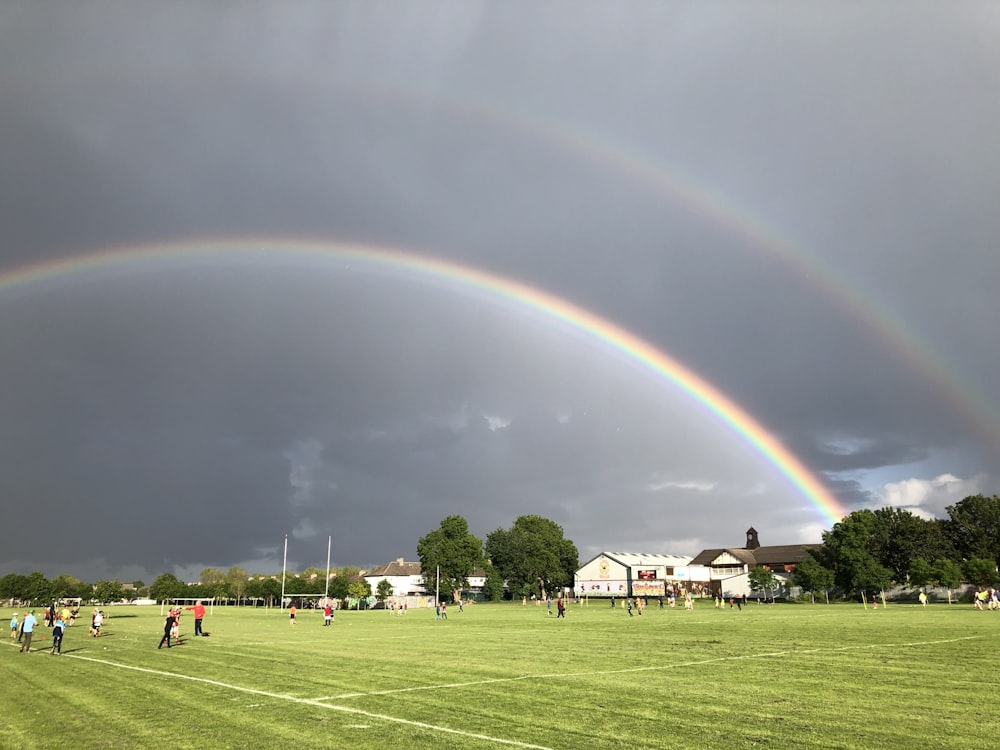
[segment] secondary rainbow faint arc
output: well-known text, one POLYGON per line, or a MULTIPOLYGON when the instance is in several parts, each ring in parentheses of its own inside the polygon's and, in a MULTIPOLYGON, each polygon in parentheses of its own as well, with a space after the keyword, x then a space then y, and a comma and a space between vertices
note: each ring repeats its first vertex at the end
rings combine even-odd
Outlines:
POLYGON ((402 270, 440 280, 462 288, 482 291, 544 314, 573 328, 617 351, 670 382, 697 401, 732 428, 794 485, 828 522, 837 523, 846 513, 834 496, 798 458, 752 416, 712 384, 658 348, 616 324, 562 298, 513 279, 449 261, 392 248, 355 244, 280 239, 272 240, 252 239, 153 244, 113 249, 41 262, 0 272, 0 291, 21 288, 55 278, 105 273, 144 265, 197 262, 214 264, 231 259, 242 263, 255 258, 282 265, 292 261, 315 260, 362 263, 392 270, 402 270))

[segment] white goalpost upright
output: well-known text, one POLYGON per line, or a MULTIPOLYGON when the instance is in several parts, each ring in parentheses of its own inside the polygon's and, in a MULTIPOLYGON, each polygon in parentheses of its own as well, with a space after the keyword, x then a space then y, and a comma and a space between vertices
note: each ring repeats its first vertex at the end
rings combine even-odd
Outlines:
POLYGON ((332 535, 328 536, 327 564, 325 588, 322 594, 317 593, 301 594, 286 594, 287 553, 288 543, 287 533, 284 538, 284 546, 282 572, 281 596, 279 602, 279 611, 284 611, 285 605, 285 600, 318 598, 319 604, 324 605, 329 601, 329 587, 332 541, 332 535))

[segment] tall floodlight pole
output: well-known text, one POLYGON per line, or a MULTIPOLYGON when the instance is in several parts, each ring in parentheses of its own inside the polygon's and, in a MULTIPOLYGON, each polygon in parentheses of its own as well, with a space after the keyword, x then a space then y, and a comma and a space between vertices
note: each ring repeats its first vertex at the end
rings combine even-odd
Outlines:
POLYGON ((435 604, 436 607, 440 605, 440 598, 439 594, 440 582, 440 567, 438 564, 436 572, 436 581, 435 604))
POLYGON ((281 599, 279 603, 280 611, 283 611, 283 606, 285 587, 285 578, 287 558, 287 533, 284 539, 284 548, 283 563, 282 576, 281 599))
POLYGON ((326 585, 324 595, 324 607, 327 603, 328 597, 328 593, 330 574, 330 562, 332 539, 332 535, 328 537, 328 551, 327 562, 326 581, 326 585))

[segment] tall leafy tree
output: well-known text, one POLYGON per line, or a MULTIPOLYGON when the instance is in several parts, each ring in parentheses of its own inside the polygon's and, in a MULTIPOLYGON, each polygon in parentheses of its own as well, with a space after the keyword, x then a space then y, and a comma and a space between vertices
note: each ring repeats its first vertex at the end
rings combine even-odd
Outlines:
POLYGON ((113 602, 118 601, 123 598, 124 589, 119 581, 106 579, 97 582, 94 586, 93 596, 101 603, 113 602))
POLYGON ((173 598, 180 597, 185 588, 185 584, 177 578, 174 574, 167 573, 158 576, 150 588, 150 597, 158 601, 168 601, 173 598))
POLYGON ((880 591, 887 587, 893 575, 892 571, 881 564, 876 557, 873 550, 876 545, 876 530, 877 522, 874 512, 866 509, 852 512, 823 534, 823 548, 821 553, 834 572, 836 584, 847 591, 880 591))
POLYGON ((48 602, 52 596, 52 584, 42 573, 37 571, 32 573, 27 577, 26 586, 26 596, 33 604, 40 604, 48 602))
POLYGON ((961 581, 962 573, 961 567, 954 561, 946 558, 942 558, 935 561, 934 566, 934 573, 936 581, 947 589, 949 604, 951 603, 951 592, 960 585, 961 581))
POLYGON ((974 558, 988 558, 1000 566, 1000 496, 987 497, 982 495, 969 496, 956 504, 946 508, 949 518, 944 525, 948 536, 955 549, 960 560, 970 560, 974 558))
POLYGON ((29 598, 28 593, 28 577, 24 575, 11 573, 0 579, 0 598, 12 600, 26 600, 29 598))
POLYGON ((53 598, 58 599, 70 597, 76 598, 77 597, 82 598, 89 597, 92 588, 75 577, 67 574, 60 574, 51 580, 51 593, 53 598))
POLYGON ((950 546, 938 521, 922 519, 908 510, 892 507, 885 507, 873 511, 872 535, 870 549, 878 563, 892 572, 892 580, 905 585, 914 559, 918 557, 930 559, 949 554, 950 546))
POLYGON ((751 590, 756 591, 764 591, 766 596, 766 592, 774 589, 777 585, 777 579, 773 572, 761 566, 756 566, 749 571, 748 578, 751 590))
POLYGON ((417 550, 426 588, 433 589, 437 584, 438 569, 440 572, 440 593, 443 598, 459 598, 463 589, 468 586, 468 578, 476 567, 481 566, 483 561, 483 545, 481 540, 469 532, 467 521, 462 516, 452 515, 442 520, 440 526, 423 537, 418 541, 417 550))
POLYGON ((350 577, 339 575, 330 579, 329 588, 329 597, 337 599, 346 599, 348 595, 348 591, 350 582, 350 577))
POLYGON ((796 566, 792 576, 793 582, 804 590, 809 592, 814 603, 815 601, 815 593, 822 592, 826 597, 827 603, 829 603, 829 590, 834 586, 834 575, 833 571, 825 567, 810 554, 807 554, 796 566))
POLYGON ((361 602, 365 600, 372 595, 372 591, 370 583, 362 577, 351 582, 348 587, 348 594, 349 598, 358 601, 358 609, 362 608, 361 602))
POLYGON ((922 557, 917 557, 912 561, 909 573, 909 585, 919 588, 931 584, 936 580, 936 576, 934 566, 922 557))
POLYGON ((498 529, 488 535, 486 542, 486 555, 507 582, 509 590, 519 595, 547 595, 572 584, 574 574, 579 565, 578 551, 574 543, 564 537, 563 528, 551 520, 535 515, 526 515, 517 518, 510 530, 498 529))
POLYGON ((199 576, 199 583, 204 586, 209 587, 217 587, 226 583, 226 576, 222 571, 212 567, 206 567, 201 572, 199 576))
POLYGON ((503 599, 504 591, 504 580, 501 574, 491 562, 487 561, 484 565, 486 574, 483 589, 483 594, 486 600, 491 601, 499 601, 503 599))
POLYGON ((380 601, 384 601, 392 597, 394 590, 392 583, 388 579, 383 579, 378 582, 375 592, 376 599, 380 601))
POLYGON ((964 566, 964 572, 967 579, 971 582, 982 587, 991 586, 997 582, 998 569, 996 564, 992 559, 977 557, 967 561, 964 566))
POLYGON ((229 568, 226 574, 226 582, 229 596, 236 599, 238 601, 246 595, 247 586, 249 581, 249 575, 247 571, 240 567, 235 566, 229 568))

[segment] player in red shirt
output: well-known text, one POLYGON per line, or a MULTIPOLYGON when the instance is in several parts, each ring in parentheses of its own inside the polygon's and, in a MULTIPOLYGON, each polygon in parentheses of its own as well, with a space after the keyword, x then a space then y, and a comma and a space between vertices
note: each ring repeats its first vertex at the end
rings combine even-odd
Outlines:
POLYGON ((199 599, 194 606, 185 608, 186 610, 190 610, 193 612, 194 620, 194 635, 199 636, 203 635, 202 630, 202 623, 205 613, 205 607, 199 599))

